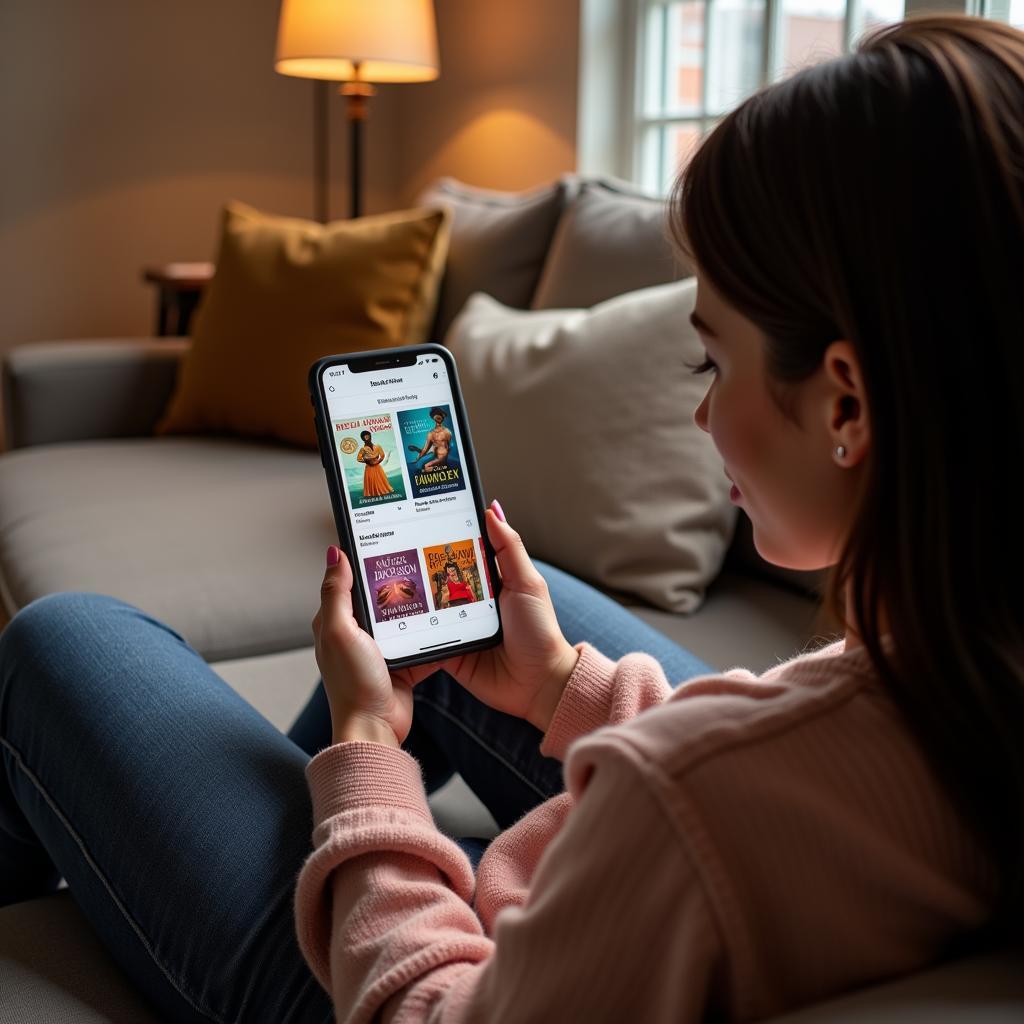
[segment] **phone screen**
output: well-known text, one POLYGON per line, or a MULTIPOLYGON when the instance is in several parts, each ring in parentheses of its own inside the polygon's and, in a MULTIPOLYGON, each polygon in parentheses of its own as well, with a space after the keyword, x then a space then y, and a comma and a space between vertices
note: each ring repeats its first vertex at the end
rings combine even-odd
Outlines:
POLYGON ((357 556, 352 569, 362 577, 369 605, 371 630, 386 660, 433 653, 443 659, 445 649, 494 636, 499 624, 472 481, 464 460, 463 425, 459 422, 445 359, 424 352, 413 365, 377 371, 353 372, 348 363, 336 362, 324 367, 320 379, 326 401, 333 449, 357 556))

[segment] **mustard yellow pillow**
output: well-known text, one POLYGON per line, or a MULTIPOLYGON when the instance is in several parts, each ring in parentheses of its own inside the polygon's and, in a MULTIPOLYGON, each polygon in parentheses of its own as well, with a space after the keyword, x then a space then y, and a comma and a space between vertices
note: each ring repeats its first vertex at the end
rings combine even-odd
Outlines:
POLYGON ((268 215, 235 200, 225 206, 215 272, 195 317, 192 346, 182 365, 175 391, 155 433, 224 433, 276 439, 304 447, 316 447, 306 380, 309 366, 323 355, 425 341, 433 317, 449 239, 450 214, 440 209, 417 209, 324 224, 306 220, 268 215))

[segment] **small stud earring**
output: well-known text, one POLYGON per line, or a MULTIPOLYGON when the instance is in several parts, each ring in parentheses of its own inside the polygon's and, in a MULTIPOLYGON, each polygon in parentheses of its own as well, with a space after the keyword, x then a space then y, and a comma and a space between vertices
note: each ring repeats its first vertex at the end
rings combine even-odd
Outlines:
POLYGON ((837 458, 841 460, 845 458, 847 453, 846 448, 842 445, 838 445, 835 449, 835 454, 837 458))

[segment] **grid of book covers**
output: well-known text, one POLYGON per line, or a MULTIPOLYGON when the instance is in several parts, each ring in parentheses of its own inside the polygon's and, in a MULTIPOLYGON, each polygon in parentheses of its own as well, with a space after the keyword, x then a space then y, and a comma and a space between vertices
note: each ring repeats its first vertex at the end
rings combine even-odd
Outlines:
MULTIPOLYGON (((349 419, 334 419, 334 444, 340 454, 344 485, 353 511, 389 503, 468 491, 450 406, 443 404, 349 419)), ((386 622, 494 598, 481 536, 450 536, 430 545, 362 557, 376 622, 386 622)))

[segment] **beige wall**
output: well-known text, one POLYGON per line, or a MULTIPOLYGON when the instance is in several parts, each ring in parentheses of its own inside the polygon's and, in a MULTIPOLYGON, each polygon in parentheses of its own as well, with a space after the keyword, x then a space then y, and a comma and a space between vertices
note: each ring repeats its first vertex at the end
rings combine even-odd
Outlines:
MULTIPOLYGON (((181 0, 167 5, 121 0, 5 0, 0 5, 0 36, 6 44, 0 67, 0 275, 5 291, 0 323, 0 350, 40 339, 144 335, 152 331, 154 294, 139 278, 142 265, 154 262, 213 259, 220 208, 227 197, 289 215, 312 216, 312 83, 277 75, 272 68, 278 0, 181 0)), ((442 79, 429 85, 382 86, 373 101, 366 153, 366 211, 376 212, 409 202, 426 182, 443 173, 495 188, 522 188, 551 179, 574 166, 578 0, 436 0, 442 79)), ((341 98, 331 93, 332 217, 347 213, 346 136, 341 98)))
MULTIPOLYGON (((0 322, 0 347, 41 338, 143 334, 151 330, 153 294, 139 279, 142 264, 172 260, 212 259, 220 210, 225 199, 234 197, 269 210, 301 216, 312 216, 311 158, 313 83, 279 76, 271 68, 277 16, 277 0, 191 0, 161 5, 120 0, 4 0, 0 34, 7 44, 0 68, 0 113, 4 154, 0 167, 0 266, 6 297, 0 322)), ((377 167, 391 168, 384 152, 395 111, 393 91, 379 98, 371 157, 377 167)), ((345 158, 341 98, 331 100, 333 163, 337 171, 345 158)), ((378 174, 368 198, 369 207, 386 208, 394 193, 394 174, 378 174)), ((335 174, 334 212, 345 210, 343 174, 335 174)))
POLYGON ((441 175, 453 175, 472 184, 501 189, 520 189, 543 183, 575 168, 579 31, 579 0, 435 0, 443 74, 436 82, 411 89, 402 98, 400 111, 401 135, 395 146, 401 168, 400 199, 409 202, 426 183, 441 175))

